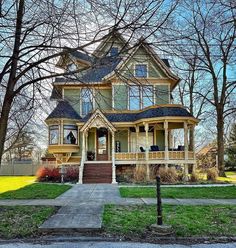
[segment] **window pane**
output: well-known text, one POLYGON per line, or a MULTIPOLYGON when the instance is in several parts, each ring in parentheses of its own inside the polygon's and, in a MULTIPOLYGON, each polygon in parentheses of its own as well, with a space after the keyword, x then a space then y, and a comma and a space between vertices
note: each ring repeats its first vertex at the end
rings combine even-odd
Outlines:
POLYGON ((72 125, 65 125, 64 128, 64 134, 63 143, 66 144, 78 144, 77 140, 78 134, 77 127, 72 125))
POLYGON ((140 108, 140 98, 138 97, 130 97, 130 107, 129 105, 130 109, 131 110, 139 110, 140 108))
POLYGON ((138 77, 145 77, 146 79, 147 75, 147 65, 143 64, 136 64, 135 67, 135 76, 138 77))
POLYGON ((59 131, 58 126, 51 126, 49 130, 49 144, 58 144, 59 138, 59 131))
POLYGON ((153 86, 143 86, 143 108, 153 105, 154 103, 153 99, 154 95, 153 90, 153 86))
POLYGON ((83 89, 81 90, 82 106, 82 115, 86 115, 91 111, 93 106, 92 103, 92 93, 90 89, 83 89))
POLYGON ((112 47, 110 50, 110 56, 117 56, 119 52, 117 47, 112 47))

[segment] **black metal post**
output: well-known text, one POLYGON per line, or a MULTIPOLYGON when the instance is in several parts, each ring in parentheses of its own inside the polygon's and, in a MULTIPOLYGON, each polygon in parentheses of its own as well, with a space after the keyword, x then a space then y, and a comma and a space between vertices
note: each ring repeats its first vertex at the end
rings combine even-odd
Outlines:
POLYGON ((160 176, 157 176, 156 179, 156 185, 157 201, 157 223, 158 225, 162 225, 163 224, 162 217, 162 208, 161 195, 160 184, 161 184, 160 180, 160 176))

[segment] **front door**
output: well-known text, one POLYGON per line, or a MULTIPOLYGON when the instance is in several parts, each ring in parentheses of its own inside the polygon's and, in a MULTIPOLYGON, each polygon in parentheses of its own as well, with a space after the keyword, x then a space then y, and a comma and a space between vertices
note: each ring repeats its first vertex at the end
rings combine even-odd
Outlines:
POLYGON ((100 128, 98 129, 97 130, 97 160, 102 161, 108 160, 108 132, 106 128, 100 128))

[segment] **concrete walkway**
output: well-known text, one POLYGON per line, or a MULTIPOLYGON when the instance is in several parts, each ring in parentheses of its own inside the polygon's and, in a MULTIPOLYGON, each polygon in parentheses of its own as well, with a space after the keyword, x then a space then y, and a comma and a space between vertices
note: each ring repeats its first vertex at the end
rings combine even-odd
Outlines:
MULTIPOLYGON (((72 188, 55 199, 51 199, 19 200, 0 200, 0 206, 29 205, 42 205, 61 206, 60 210, 54 215, 44 222, 40 228, 45 231, 46 230, 58 231, 66 229, 75 229, 80 231, 89 230, 100 230, 102 223, 102 219, 103 209, 105 204, 117 204, 121 205, 144 204, 149 205, 156 204, 156 198, 120 198, 119 185, 105 184, 84 184, 82 185, 74 185, 72 188)), ((163 199, 163 203, 175 205, 226 205, 224 204, 236 205, 236 199, 163 199)))

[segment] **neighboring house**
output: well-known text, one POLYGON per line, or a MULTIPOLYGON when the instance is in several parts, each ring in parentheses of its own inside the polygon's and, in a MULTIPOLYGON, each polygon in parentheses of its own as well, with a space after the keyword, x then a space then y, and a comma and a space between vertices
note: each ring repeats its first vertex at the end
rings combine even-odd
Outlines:
POLYGON ((49 142, 48 151, 54 155, 58 165, 75 164, 80 166, 79 183, 88 182, 108 182, 116 183, 116 172, 125 173, 131 165, 145 164, 147 169, 147 179, 149 179, 149 164, 178 164, 182 165, 195 164, 195 152, 188 150, 188 135, 189 129, 193 129, 198 122, 183 106, 171 104, 171 93, 181 79, 171 72, 168 60, 159 58, 149 44, 140 39, 132 49, 118 32, 107 37, 98 47, 91 56, 79 51, 72 51, 67 55, 61 57, 57 65, 64 70, 81 70, 75 76, 56 78, 53 87, 51 99, 59 103, 46 120, 49 128, 49 142), (184 140, 182 146, 172 147, 172 133, 173 129, 184 129, 184 140))

